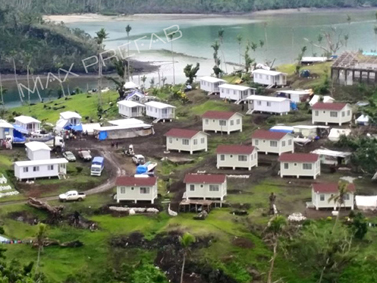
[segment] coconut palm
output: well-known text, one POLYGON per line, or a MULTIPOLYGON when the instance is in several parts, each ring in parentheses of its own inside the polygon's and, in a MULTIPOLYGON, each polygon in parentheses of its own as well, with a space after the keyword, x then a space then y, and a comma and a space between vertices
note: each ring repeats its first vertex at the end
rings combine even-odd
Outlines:
MULTIPOLYGON (((222 29, 218 31, 218 35, 220 44, 220 48, 222 44, 223 44, 224 34, 224 29, 222 29)), ((226 62, 224 52, 223 53, 223 48, 221 48, 221 52, 223 61, 225 66, 225 72, 227 72, 226 62)))
POLYGON ((239 47, 239 63, 241 66, 241 49, 242 39, 243 39, 241 35, 239 33, 237 36, 237 39, 239 47))
POLYGON ((349 184, 345 182, 339 181, 338 186, 338 193, 331 196, 328 201, 330 204, 330 202, 334 202, 334 204, 338 206, 338 212, 334 226, 334 228, 333 228, 334 230, 336 226, 339 219, 340 213, 341 208, 344 203, 345 196, 348 192, 348 186, 349 184))
POLYGON ((128 24, 125 29, 126 29, 128 43, 127 46, 127 73, 126 71, 124 79, 126 80, 126 74, 128 78, 128 81, 130 81, 130 64, 128 59, 129 57, 129 46, 130 42, 129 37, 130 32, 132 29, 132 27, 128 24))
POLYGON ((375 25, 374 27, 375 41, 377 38, 377 25, 375 25))
POLYGON ((175 66, 174 57, 173 44, 173 40, 175 33, 170 33, 168 37, 169 37, 171 44, 171 51, 172 57, 173 73, 173 85, 175 85, 175 66))
POLYGON ((43 250, 44 243, 47 232, 47 225, 42 223, 38 223, 38 228, 36 236, 36 240, 38 248, 37 263, 37 270, 39 269, 40 265, 40 261, 41 253, 43 250))
POLYGON ((97 37, 95 38, 97 42, 98 46, 98 62, 99 66, 98 70, 99 76, 98 86, 99 104, 102 105, 102 96, 101 98, 102 91, 101 93, 102 87, 102 61, 100 57, 101 50, 103 49, 103 41, 107 38, 108 34, 107 34, 105 29, 104 28, 100 28, 102 29, 96 33, 97 37))
POLYGON ((180 238, 180 242, 183 248, 183 257, 181 273, 180 283, 183 283, 184 270, 186 261, 186 258, 189 252, 189 247, 190 249, 191 244, 195 242, 195 237, 192 235, 188 233, 186 233, 180 238))
POLYGON ((287 224, 286 218, 280 215, 279 215, 272 217, 268 224, 268 226, 266 230, 271 241, 273 246, 273 255, 270 261, 270 266, 268 274, 267 283, 272 283, 272 275, 274 267, 274 263, 277 256, 278 244, 278 239, 287 224))

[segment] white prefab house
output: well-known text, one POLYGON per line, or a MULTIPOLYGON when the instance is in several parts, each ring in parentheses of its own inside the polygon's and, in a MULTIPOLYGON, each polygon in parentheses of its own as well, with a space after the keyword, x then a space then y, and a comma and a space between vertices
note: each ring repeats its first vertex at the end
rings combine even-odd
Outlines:
POLYGON ((251 114, 256 111, 261 112, 275 114, 281 114, 279 115, 287 114, 291 109, 290 101, 288 98, 280 97, 274 97, 255 95, 253 95, 246 98, 248 102, 248 109, 247 114, 251 114))
MULTIPOLYGON (((338 207, 338 203, 333 200, 329 201, 333 195, 338 195, 338 183, 317 183, 312 185, 312 204, 317 210, 323 208, 332 208, 336 211, 338 207)), ((355 188, 354 184, 348 184, 347 191, 344 195, 342 207, 354 209, 354 198, 355 188)))
POLYGON ((279 157, 280 167, 280 177, 282 178, 286 176, 293 176, 298 178, 301 177, 311 177, 314 179, 320 175, 320 159, 318 155, 309 153, 284 153, 279 157))
POLYGON ((187 151, 191 154, 196 151, 207 151, 207 138, 208 134, 200 131, 191 130, 183 129, 171 129, 165 134, 166 138, 166 150, 178 150, 178 152, 187 151))
POLYGON ((250 171, 252 167, 258 167, 258 155, 256 150, 253 146, 237 145, 219 145, 216 150, 217 156, 217 169, 224 168, 231 168, 234 170, 237 168, 246 168, 250 171))
POLYGON ((27 155, 28 159, 33 161, 38 160, 46 160, 50 159, 50 153, 51 149, 49 146, 42 142, 38 142, 34 141, 33 142, 29 142, 25 144, 27 155))
POLYGON ((220 132, 225 132, 229 135, 231 132, 238 131, 242 132, 242 121, 243 115, 239 113, 235 112, 217 111, 208 111, 202 115, 202 127, 203 131, 214 131, 215 133, 220 132))
POLYGON ((285 86, 287 83, 287 74, 281 72, 268 70, 261 69, 257 69, 252 72, 253 76, 253 80, 255 84, 256 83, 273 87, 274 86, 285 86))
POLYGON ((200 89, 204 91, 206 91, 210 93, 219 93, 219 87, 220 85, 225 83, 227 81, 218 78, 207 76, 205 77, 203 77, 199 78, 200 84, 200 89))
POLYGON ((318 102, 312 106, 312 124, 319 123, 325 123, 327 126, 329 122, 330 123, 342 125, 342 124, 351 122, 352 118, 352 109, 350 105, 346 103, 328 103, 318 102))
POLYGON ((292 154, 294 151, 294 147, 293 136, 287 133, 281 132, 274 132, 266 130, 256 130, 251 137, 253 146, 256 147, 257 151, 267 154, 272 153, 280 155, 283 153, 291 152, 292 154))
POLYGON ((69 162, 64 158, 59 158, 57 159, 34 160, 26 161, 18 161, 14 163, 14 173, 16 178, 21 181, 24 180, 41 178, 45 178, 58 177, 66 174, 67 170, 65 165, 69 162))
POLYGON ((25 116, 21 115, 22 116, 15 117, 15 124, 19 126, 30 133, 38 133, 40 132, 40 128, 41 122, 38 120, 34 118, 29 116, 25 116))
POLYGON ((159 102, 154 101, 150 101, 150 102, 145 103, 146 109, 146 115, 153 118, 157 119, 156 123, 159 120, 170 120, 170 121, 175 118, 175 109, 176 107, 171 105, 159 102))
POLYGON ((6 139, 6 136, 10 136, 13 137, 13 130, 15 128, 11 124, 4 120, 0 119, 0 140, 2 140, 6 139))
POLYGON ((186 185, 186 191, 184 195, 186 199, 210 199, 223 201, 225 196, 227 195, 227 184, 225 175, 201 174, 187 174, 185 177, 184 182, 186 185))
POLYGON ((116 179, 116 183, 117 191, 116 198, 118 203, 121 201, 132 201, 136 203, 139 201, 149 201, 153 204, 157 197, 158 196, 157 179, 156 177, 149 177, 147 175, 138 177, 121 176, 116 179))
POLYGON ((74 126, 77 125, 81 124, 81 119, 82 119, 81 115, 76 112, 70 111, 60 112, 60 119, 68 121, 68 123, 74 126))
POLYGON ((246 98, 251 95, 255 95, 255 89, 253 88, 241 85, 225 84, 223 84, 219 86, 220 94, 220 98, 238 101, 246 98))
POLYGON ((125 117, 129 117, 130 118, 135 117, 139 117, 143 116, 144 111, 145 107, 144 105, 130 100, 125 100, 117 102, 119 114, 125 117))

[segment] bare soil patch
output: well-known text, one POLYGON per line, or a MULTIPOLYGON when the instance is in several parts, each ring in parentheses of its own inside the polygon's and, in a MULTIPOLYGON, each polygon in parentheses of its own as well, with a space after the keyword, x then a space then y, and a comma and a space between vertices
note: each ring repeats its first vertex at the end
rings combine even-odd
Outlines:
POLYGON ((255 246, 253 242, 247 238, 237 237, 233 239, 232 244, 238 247, 242 248, 251 249, 255 246))

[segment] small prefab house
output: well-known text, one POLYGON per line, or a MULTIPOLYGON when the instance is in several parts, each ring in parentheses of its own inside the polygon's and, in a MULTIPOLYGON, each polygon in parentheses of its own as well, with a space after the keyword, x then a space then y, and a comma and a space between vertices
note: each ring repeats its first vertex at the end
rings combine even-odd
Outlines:
POLYGON ((187 174, 185 177, 184 182, 186 185, 186 191, 185 195, 184 195, 186 199, 202 199, 206 200, 210 199, 223 201, 224 198, 227 194, 227 184, 225 175, 201 174, 187 174))
POLYGON ((176 150, 179 152, 184 151, 188 151, 191 155, 195 151, 207 151, 207 138, 208 134, 200 131, 191 130, 183 129, 171 129, 165 134, 166 138, 166 150, 176 150))
POLYGON ((281 72, 268 70, 261 69, 257 69, 252 72, 253 76, 253 81, 258 84, 265 85, 273 87, 274 86, 285 86, 287 83, 287 74, 281 72))
POLYGON ((146 111, 146 115, 157 120, 154 121, 158 122, 160 120, 164 120, 162 121, 168 120, 173 121, 171 120, 175 118, 175 109, 176 107, 171 105, 159 102, 154 101, 150 101, 150 102, 145 103, 146 111))
POLYGON ((258 155, 256 150, 253 146, 239 145, 219 145, 216 150, 217 156, 217 169, 224 168, 231 168, 234 170, 237 168, 245 168, 249 170, 253 167, 258 167, 258 155))
POLYGON ((342 125, 343 123, 347 123, 351 122, 352 118, 352 109, 350 105, 346 103, 328 103, 318 102, 312 106, 312 124, 319 123, 325 123, 326 126, 330 123, 342 125))
POLYGON ((13 137, 13 132, 14 126, 7 122, 8 121, 2 120, 0 119, 0 140, 5 140, 7 136, 13 137))
POLYGON ((43 142, 39 142, 33 141, 34 142, 29 142, 25 144, 28 160, 45 160, 50 159, 50 154, 51 148, 44 143, 43 142))
POLYGON ((200 89, 204 91, 206 91, 210 93, 219 93, 219 87, 220 85, 225 83, 227 81, 218 78, 207 76, 206 77, 202 77, 199 79, 200 85, 200 89))
POLYGON ((144 105, 137 102, 132 101, 128 100, 125 100, 117 102, 119 114, 126 117, 139 117, 143 116, 144 111, 145 107, 144 105))
POLYGON ((279 97, 285 97, 291 100, 292 102, 299 103, 306 101, 310 96, 311 93, 313 93, 309 90, 280 90, 282 91, 278 91, 276 96, 279 97))
POLYGON ((242 119, 243 115, 239 113, 235 112, 217 111, 207 111, 202 117, 202 123, 203 131, 214 131, 215 133, 220 132, 226 132, 228 135, 231 132, 238 131, 242 132, 242 119))
POLYGON ((291 176, 299 178, 300 177, 311 177, 315 180, 317 176, 319 176, 321 171, 320 166, 320 159, 318 155, 309 153, 308 154, 302 153, 284 153, 279 157, 280 167, 280 177, 282 178, 286 176, 291 176))
POLYGON ((21 115, 22 116, 15 117, 15 125, 16 125, 25 130, 29 133, 38 133, 40 132, 40 128, 41 122, 33 117, 21 115))
POLYGON ((116 198, 118 203, 121 201, 132 201, 136 203, 139 201, 148 201, 153 204, 156 199, 158 195, 157 182, 157 177, 150 177, 147 175, 142 176, 137 176, 133 177, 125 176, 121 176, 116 179, 116 183, 117 191, 116 198))
POLYGON ((14 163, 14 169, 15 177, 19 180, 31 179, 44 178, 58 177, 66 174, 66 164, 69 162, 64 158, 59 158, 57 159, 34 160, 26 161, 18 161, 14 163))
POLYGON ((287 133, 283 132, 276 132, 265 130, 256 130, 251 137, 253 146, 256 147, 257 151, 267 154, 269 153, 273 153, 281 155, 283 153, 294 152, 294 147, 293 136, 287 133))
POLYGON ((219 86, 220 94, 220 98, 225 99, 227 99, 237 101, 244 99, 251 95, 255 95, 255 90, 250 87, 245 86, 241 85, 225 84, 223 84, 219 86))
MULTIPOLYGON (((333 196, 339 194, 338 183, 317 183, 312 185, 312 204, 317 210, 321 208, 332 208, 336 210, 338 206, 338 203, 331 199, 333 196)), ((348 184, 347 188, 347 192, 344 194, 342 207, 354 209, 354 198, 355 188, 354 184, 348 184)))
POLYGON ((256 111, 261 112, 275 114, 281 114, 279 115, 287 114, 291 109, 291 102, 288 98, 282 97, 273 97, 257 95, 253 95, 246 98, 248 102, 248 110, 247 114, 251 114, 256 111))
POLYGON ((66 130, 82 131, 82 126, 81 122, 82 118, 78 113, 71 111, 66 111, 61 113, 60 114, 60 119, 57 121, 56 126, 57 131, 66 130))

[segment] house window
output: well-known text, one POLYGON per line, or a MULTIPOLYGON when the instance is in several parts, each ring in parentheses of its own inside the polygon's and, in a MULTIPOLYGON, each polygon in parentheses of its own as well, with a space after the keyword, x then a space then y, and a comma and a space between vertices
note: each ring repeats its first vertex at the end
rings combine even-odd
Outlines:
POLYGON ((38 172, 39 170, 39 166, 34 166, 33 169, 34 172, 38 172))
POLYGON ((277 147, 277 141, 270 141, 270 146, 273 147, 277 147))
POLYGON ((319 111, 316 110, 315 112, 315 116, 319 116, 319 111))
POLYGON ((344 200, 349 200, 350 198, 349 194, 344 194, 343 198, 344 196, 344 200))
POLYGON ((236 92, 237 91, 233 90, 233 94, 236 94, 236 92))
POLYGON ((259 143, 259 140, 255 139, 257 140, 254 140, 254 144, 256 147, 259 143))
POLYGON ((240 119, 237 119, 236 122, 237 125, 241 124, 240 123, 240 119))
POLYGON ((226 126, 226 120, 219 120, 219 125, 222 126, 226 126))
POLYGON ((270 107, 271 106, 271 102, 267 102, 267 106, 270 107))
POLYGON ((239 155, 238 157, 238 161, 247 161, 247 155, 239 155))
POLYGON ((261 105, 261 101, 257 101, 257 105, 261 105))
POLYGON ((201 143, 204 144, 205 142, 205 138, 201 138, 201 143))
POLYGON ((330 117, 338 117, 338 113, 334 111, 331 111, 330 113, 330 117))
POLYGON ((231 127, 232 126, 234 125, 234 121, 232 119, 230 122, 231 127))
POLYGON ((220 155, 220 160, 223 161, 225 160, 225 155, 220 155))
POLYGON ((288 140, 288 145, 292 145, 292 140, 288 140))
POLYGON ((189 139, 182 139, 182 144, 185 145, 189 145, 189 139))
POLYGON ((209 191, 214 192, 218 192, 219 190, 219 186, 217 185, 210 185, 209 187, 209 191))
POLYGON ((312 164, 308 163, 304 163, 303 165, 303 169, 306 170, 312 170, 312 164))
POLYGON ((289 164, 288 163, 284 163, 284 169, 289 169, 289 164))
POLYGON ((194 139, 193 142, 194 145, 197 145, 198 141, 197 143, 197 139, 194 139))
POLYGON ((28 171, 28 167, 24 167, 23 170, 24 173, 27 173, 28 171))
POLYGON ((285 147, 286 143, 285 141, 282 141, 282 147, 285 147))
POLYGON ((347 111, 347 116, 350 116, 350 110, 347 111))
POLYGON ((195 191, 195 185, 191 184, 190 187, 190 191, 195 191))
POLYGON ((345 117, 345 111, 342 111, 342 117, 345 117))
POLYGON ((48 170, 50 171, 54 170, 54 165, 48 165, 48 170))
POLYGON ((325 195, 324 194, 320 194, 320 201, 324 201, 325 199, 325 195))
POLYGON ((121 187, 120 189, 120 193, 123 194, 125 194, 126 190, 125 191, 125 187, 121 187))
POLYGON ((169 143, 172 143, 172 138, 169 138, 169 143))
POLYGON ((207 119, 205 119, 205 124, 207 124, 208 126, 209 120, 207 119))
POLYGON ((140 194, 149 194, 150 192, 150 188, 148 187, 149 188, 145 187, 141 187, 140 190, 140 194))

